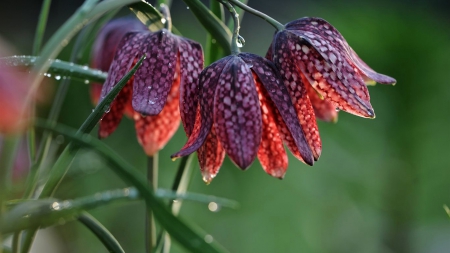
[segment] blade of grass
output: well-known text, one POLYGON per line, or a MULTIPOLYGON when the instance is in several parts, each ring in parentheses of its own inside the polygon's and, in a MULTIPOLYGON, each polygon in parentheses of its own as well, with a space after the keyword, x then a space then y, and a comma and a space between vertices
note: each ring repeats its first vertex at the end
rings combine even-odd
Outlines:
POLYGON ((37 120, 35 126, 63 135, 78 145, 93 149, 104 158, 114 172, 121 178, 128 183, 132 184, 138 190, 141 197, 145 200, 147 207, 152 208, 153 213, 155 218, 159 223, 173 238, 190 251, 198 253, 221 252, 228 252, 216 242, 208 243, 203 239, 204 237, 199 234, 197 227, 195 230, 180 219, 174 216, 168 209, 155 195, 152 189, 139 171, 126 162, 108 146, 99 140, 89 135, 80 133, 66 127, 58 126, 54 127, 37 120))
POLYGON ((138 192, 133 188, 124 188, 126 189, 113 190, 107 191, 90 196, 78 198, 73 200, 68 200, 60 201, 55 199, 35 200, 26 201, 16 206, 2 217, 1 224, 2 222, 1 231, 4 234, 11 233, 27 229, 41 227, 47 227, 53 225, 58 224, 61 219, 66 220, 75 219, 86 210, 95 208, 115 202, 127 200, 134 200, 138 199, 138 192))
POLYGON ((35 55, 39 54, 46 26, 48 17, 48 15, 51 3, 51 0, 44 0, 43 4, 42 4, 38 23, 36 29, 35 37, 34 40, 32 53, 35 55))
MULTIPOLYGON (((223 57, 224 53, 223 49, 222 48, 212 36, 209 32, 207 35, 207 40, 205 51, 205 65, 207 66, 219 59, 223 57)), ((223 5, 219 3, 219 2, 215 0, 211 0, 210 3, 210 9, 213 14, 220 20, 225 23, 225 18, 223 5)))
MULTIPOLYGON (((71 78, 78 80, 90 82, 105 82, 108 73, 96 69, 92 69, 86 66, 74 64, 75 57, 73 57, 73 61, 71 58, 71 62, 67 62, 56 59, 57 60, 48 60, 49 64, 49 68, 46 72, 45 76, 54 77, 58 80, 62 79, 71 78)), ((13 56, 0 58, 0 67, 3 65, 15 67, 30 67, 34 66, 36 62, 38 62, 40 57, 32 56, 20 55, 22 56, 13 56)))
POLYGON ((109 252, 116 253, 125 253, 125 252, 119 243, 116 239, 102 224, 86 211, 83 211, 79 217, 78 216, 78 221, 82 223, 84 225, 92 232, 93 232, 96 236, 103 244, 108 250, 109 252))

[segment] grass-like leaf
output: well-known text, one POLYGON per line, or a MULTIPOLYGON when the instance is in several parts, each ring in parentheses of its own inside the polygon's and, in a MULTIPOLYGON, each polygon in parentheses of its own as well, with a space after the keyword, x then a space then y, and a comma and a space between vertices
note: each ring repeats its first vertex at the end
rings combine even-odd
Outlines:
POLYGON ((150 31, 156 31, 160 30, 164 28, 164 24, 162 22, 163 17, 161 13, 154 7, 148 3, 144 1, 143 1, 130 5, 129 6, 130 10, 134 13, 139 20, 147 26, 150 31))
POLYGON ((54 127, 37 120, 35 126, 54 132, 54 133, 63 135, 74 142, 77 146, 81 146, 93 149, 103 157, 113 171, 121 178, 128 183, 132 184, 138 190, 141 197, 145 200, 147 207, 151 209, 155 218, 164 229, 176 240, 182 245, 193 252, 199 253, 220 252, 226 252, 217 242, 207 243, 200 234, 205 234, 197 232, 180 219, 173 215, 163 202, 158 199, 143 175, 135 168, 122 159, 110 148, 107 145, 90 135, 77 132, 67 127, 59 126, 54 127))
MULTIPOLYGON (((71 78, 91 82, 105 82, 108 73, 96 69, 92 69, 88 67, 68 62, 62 61, 57 59, 55 60, 49 60, 49 68, 44 75, 49 77, 53 77, 58 80, 62 79, 71 78)), ((13 56, 0 58, 0 67, 3 65, 14 67, 19 67, 24 68, 33 67, 36 62, 40 58, 35 56, 28 56, 22 55, 20 56, 13 56)))
POLYGON ((136 189, 126 188, 124 189, 116 190, 99 193, 92 196, 84 197, 73 200, 69 200, 59 201, 54 199, 34 200, 26 201, 17 205, 2 217, 2 221, 1 232, 5 234, 31 228, 44 227, 50 226, 58 223, 61 219, 66 220, 71 220, 76 218, 85 210, 91 209, 114 202, 126 200, 136 200, 138 196, 136 189))
POLYGON ((205 28, 219 44, 223 49, 226 54, 230 54, 231 52, 230 46, 231 38, 231 32, 228 27, 207 8, 201 1, 197 0, 183 0, 189 7, 190 9, 200 22, 205 28))

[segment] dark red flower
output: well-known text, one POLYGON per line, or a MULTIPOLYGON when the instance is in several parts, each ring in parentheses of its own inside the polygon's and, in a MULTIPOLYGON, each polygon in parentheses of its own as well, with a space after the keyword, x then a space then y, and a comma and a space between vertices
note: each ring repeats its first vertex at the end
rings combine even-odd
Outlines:
POLYGON ((282 179, 287 169, 287 155, 283 146, 283 140, 289 140, 295 155, 312 166, 314 161, 312 152, 307 143, 288 92, 275 66, 268 60, 252 54, 242 53, 241 54, 228 56, 210 65, 201 72, 199 82, 199 106, 197 110, 195 125, 192 132, 188 132, 189 138, 184 147, 171 157, 181 157, 198 150, 198 157, 204 181, 209 183, 217 174, 226 153, 237 166, 242 169, 248 168, 257 155, 266 173, 282 179))
POLYGON ((275 33, 273 41, 266 57, 272 60, 280 71, 285 84, 292 98, 303 129, 316 159, 321 155, 321 143, 315 117, 328 121, 334 121, 337 116, 336 109, 345 111, 363 117, 372 118, 376 116, 370 103, 370 98, 365 82, 374 81, 385 84, 392 84, 396 82, 393 78, 377 73, 361 60, 339 32, 325 20, 317 18, 303 18, 286 24, 286 29, 275 33))
POLYGON ((192 129, 195 119, 195 114, 190 115, 191 107, 196 108, 197 104, 196 92, 198 76, 203 67, 203 56, 201 44, 175 35, 164 29, 155 33, 147 31, 143 32, 131 32, 126 34, 120 42, 113 61, 109 69, 108 77, 102 89, 101 100, 114 86, 134 65, 139 58, 145 54, 146 58, 140 67, 112 103, 109 110, 102 118, 99 129, 99 137, 104 138, 110 135, 116 128, 120 122, 124 112, 131 111, 135 124, 138 140, 148 155, 152 155, 164 146, 177 130, 180 122, 180 113, 186 130, 192 129))
MULTIPOLYGON (((121 40, 128 32, 135 31, 147 31, 148 29, 143 23, 136 19, 132 18, 119 18, 111 21, 104 25, 99 32, 95 41, 92 47, 91 58, 91 68, 98 69, 104 71, 108 71, 113 60, 118 45, 121 40)), ((103 84, 97 83, 91 83, 90 90, 91 99, 95 105, 97 104, 100 97, 103 84)))

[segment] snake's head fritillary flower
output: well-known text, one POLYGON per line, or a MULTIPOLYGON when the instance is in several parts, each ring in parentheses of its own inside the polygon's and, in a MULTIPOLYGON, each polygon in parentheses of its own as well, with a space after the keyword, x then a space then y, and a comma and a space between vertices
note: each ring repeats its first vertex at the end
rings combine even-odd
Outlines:
POLYGON ((318 18, 302 18, 286 24, 284 30, 276 32, 271 46, 266 57, 272 60, 280 71, 285 84, 292 98, 302 126, 316 159, 321 155, 321 143, 315 117, 328 121, 335 121, 337 117, 336 109, 345 111, 362 117, 375 118, 374 111, 370 103, 370 98, 365 82, 376 82, 386 84, 393 84, 397 81, 393 78, 377 73, 361 60, 339 32, 325 20, 318 18))
POLYGON ((276 67, 267 59, 248 53, 242 53, 223 58, 204 69, 200 75, 199 84, 199 107, 194 127, 192 133, 188 133, 189 137, 184 147, 177 153, 171 156, 175 158, 187 155, 197 151, 200 165, 204 181, 208 183, 216 176, 226 153, 237 166, 242 169, 248 168, 256 157, 258 157, 264 170, 274 177, 283 178, 287 168, 287 156, 283 145, 283 141, 293 150, 295 155, 310 165, 314 163, 313 155, 298 120, 292 101, 276 67))
POLYGON ((140 67, 112 103, 108 112, 106 112, 100 123, 99 137, 104 138, 110 135, 117 127, 125 110, 131 103, 139 142, 143 147, 147 155, 152 155, 164 146, 176 131, 182 118, 186 132, 191 132, 195 121, 195 109, 197 105, 197 85, 198 77, 203 67, 203 52, 200 44, 185 38, 174 35, 165 28, 157 32, 131 32, 126 34, 120 42, 113 61, 109 69, 108 77, 102 89, 101 100, 133 66, 141 56, 146 55, 145 59, 140 67))
MULTIPOLYGON (((97 36, 92 48, 91 57, 91 68, 98 69, 104 71, 108 71, 112 62, 119 43, 124 36, 129 32, 134 31, 144 31, 148 30, 144 24, 135 18, 130 18, 120 18, 112 20, 102 27, 97 36)), ((90 90, 91 99, 95 105, 97 104, 102 90, 102 84, 98 83, 91 83, 90 90)))

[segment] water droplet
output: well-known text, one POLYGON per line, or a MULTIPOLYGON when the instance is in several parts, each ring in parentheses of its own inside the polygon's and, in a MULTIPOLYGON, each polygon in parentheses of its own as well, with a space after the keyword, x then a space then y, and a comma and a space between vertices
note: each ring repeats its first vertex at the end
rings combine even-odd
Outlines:
POLYGON ((208 209, 212 212, 218 212, 220 210, 220 206, 215 202, 210 202, 208 205, 208 209))
POLYGON ((110 106, 105 106, 105 110, 104 111, 105 113, 109 113, 110 111, 110 106))
POLYGON ((191 7, 187 7, 188 11, 190 8, 191 7))
POLYGON ((161 21, 162 24, 164 24, 168 21, 164 18, 162 18, 161 21))
POLYGON ((55 210, 60 210, 61 208, 60 204, 58 202, 54 202, 53 204, 52 202, 51 208, 55 210))
POLYGON ((212 44, 215 44, 216 42, 215 38, 214 40, 213 38, 211 41, 212 44))
POLYGON ((152 104, 152 105, 156 103, 155 101, 149 100, 148 99, 148 104, 152 104))
POLYGON ((55 140, 58 145, 60 145, 64 143, 65 139, 63 135, 58 135, 55 140))
POLYGON ((150 86, 146 87, 150 90, 152 89, 152 86, 150 86))
POLYGON ((84 82, 85 84, 89 84, 89 80, 86 79, 84 82))
POLYGON ((60 80, 61 78, 62 77, 58 75, 56 76, 55 77, 56 80, 60 80))
POLYGON ((205 235, 204 239, 207 244, 208 242, 208 244, 213 242, 214 239, 213 238, 211 235, 207 234, 208 235, 205 235))
POLYGON ((247 64, 248 69, 249 68, 252 68, 254 66, 251 64, 247 64))
POLYGON ((88 65, 87 67, 86 65, 82 67, 84 71, 85 70, 88 70, 88 65))

